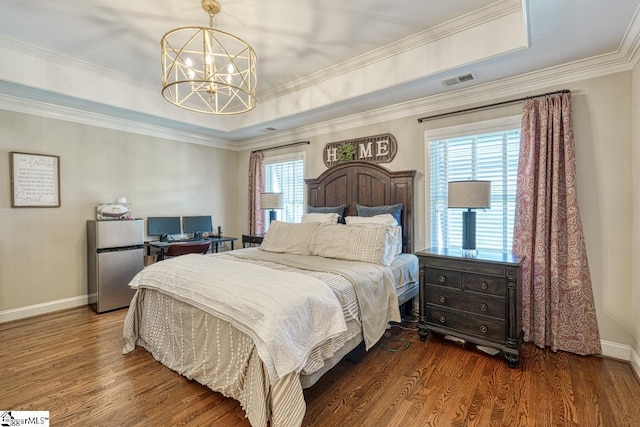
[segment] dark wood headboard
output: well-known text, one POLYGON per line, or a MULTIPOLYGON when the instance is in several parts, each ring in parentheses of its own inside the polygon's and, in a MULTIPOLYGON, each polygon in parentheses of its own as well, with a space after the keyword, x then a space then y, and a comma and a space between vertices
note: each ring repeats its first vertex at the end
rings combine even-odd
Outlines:
POLYGON ((410 170, 393 172, 379 165, 366 162, 353 161, 341 164, 328 169, 315 179, 304 179, 307 186, 307 206, 321 207, 347 205, 346 216, 357 216, 356 204, 371 206, 389 205, 403 203, 402 216, 403 252, 408 253, 413 253, 413 238, 414 220, 412 215, 414 206, 414 188, 413 183, 416 170, 410 170))

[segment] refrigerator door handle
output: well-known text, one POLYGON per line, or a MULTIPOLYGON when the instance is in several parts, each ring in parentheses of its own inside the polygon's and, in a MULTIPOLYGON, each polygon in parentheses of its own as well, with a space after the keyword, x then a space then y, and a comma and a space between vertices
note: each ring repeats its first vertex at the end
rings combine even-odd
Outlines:
POLYGON ((143 244, 141 245, 136 245, 120 247, 110 248, 100 248, 96 249, 96 252, 99 253, 122 251, 141 249, 145 249, 143 244))

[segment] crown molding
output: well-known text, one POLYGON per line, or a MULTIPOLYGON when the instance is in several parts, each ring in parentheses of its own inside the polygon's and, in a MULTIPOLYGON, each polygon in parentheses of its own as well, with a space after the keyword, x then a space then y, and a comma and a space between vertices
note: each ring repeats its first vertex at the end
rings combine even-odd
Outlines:
POLYGON ((263 148, 280 143, 284 139, 308 138, 326 133, 327 127, 336 132, 368 125, 372 121, 383 117, 387 121, 420 115, 430 114, 477 103, 482 103, 512 96, 521 96, 525 93, 560 85, 630 70, 638 60, 638 47, 640 37, 636 37, 633 43, 622 43, 621 47, 626 52, 617 52, 574 62, 522 75, 410 101, 293 129, 250 139, 240 143, 154 125, 147 124, 16 97, 0 94, 0 108, 7 110, 139 134, 235 151, 242 151, 263 148))
POLYGON ((636 11, 624 36, 618 51, 634 66, 639 61, 640 43, 640 6, 636 11))
POLYGON ((0 93, 0 109, 54 119, 104 128, 181 142, 209 146, 209 147, 233 150, 234 148, 231 142, 211 137, 154 125, 114 117, 32 100, 12 96, 0 93))
POLYGON ((418 99, 333 120, 298 128, 248 140, 236 146, 242 150, 263 148, 279 140, 294 138, 308 139, 314 136, 325 134, 328 127, 333 132, 343 131, 368 125, 374 120, 379 121, 380 117, 387 121, 428 114, 438 113, 448 109, 456 109, 479 103, 494 102, 499 99, 518 96, 555 86, 568 84, 587 79, 628 71, 635 65, 637 47, 633 44, 633 54, 627 51, 625 56, 618 52, 578 61, 484 84, 464 88, 454 91, 418 99))

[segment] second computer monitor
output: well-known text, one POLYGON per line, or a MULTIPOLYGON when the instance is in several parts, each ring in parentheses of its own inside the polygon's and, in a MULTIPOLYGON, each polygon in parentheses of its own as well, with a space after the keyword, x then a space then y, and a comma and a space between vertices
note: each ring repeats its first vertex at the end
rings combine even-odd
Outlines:
POLYGON ((197 237, 201 237, 202 233, 212 233, 213 230, 212 225, 212 219, 210 215, 208 216, 187 216, 183 217, 183 233, 193 234, 197 237))

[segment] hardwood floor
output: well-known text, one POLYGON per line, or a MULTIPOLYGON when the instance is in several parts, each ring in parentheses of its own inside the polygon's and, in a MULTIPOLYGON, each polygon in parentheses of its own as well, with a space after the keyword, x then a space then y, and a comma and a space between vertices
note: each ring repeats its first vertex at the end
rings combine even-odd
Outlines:
MULTIPOLYGON (((500 356, 493 357, 434 337, 422 343, 414 331, 392 328, 385 338, 358 365, 343 361, 305 393, 308 408, 303 426, 640 426, 640 384, 628 363, 600 357, 583 357, 561 352, 555 353, 525 344, 518 368, 510 370, 500 356)), ((0 410, 49 410, 52 426, 249 426, 239 404, 177 374, 157 362, 143 348, 122 356, 122 325, 126 309, 99 315, 86 307, 74 309, 0 325, 0 410)))

